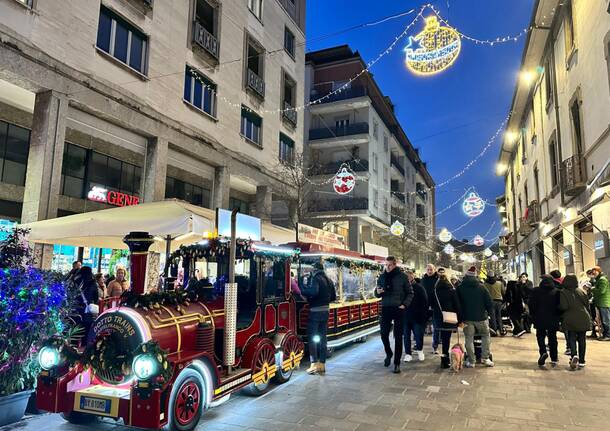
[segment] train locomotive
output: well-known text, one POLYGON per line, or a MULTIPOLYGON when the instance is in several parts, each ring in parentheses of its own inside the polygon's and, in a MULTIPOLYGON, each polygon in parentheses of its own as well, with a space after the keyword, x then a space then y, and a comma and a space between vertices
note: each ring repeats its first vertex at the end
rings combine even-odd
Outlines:
POLYGON ((125 425, 142 428, 187 431, 195 428, 204 411, 228 399, 231 393, 246 388, 255 395, 265 393, 272 379, 280 383, 288 381, 304 356, 304 345, 297 334, 296 302, 290 290, 290 264, 296 256, 293 248, 217 238, 181 248, 171 256, 171 263, 181 264, 185 271, 183 289, 144 294, 148 249, 153 240, 149 234, 133 232, 124 238, 130 249, 131 289, 119 299, 111 298, 90 328, 88 347, 78 352, 65 343, 58 342, 46 344, 38 355, 43 370, 37 379, 36 404, 39 409, 62 414, 71 423, 85 423, 100 417, 120 418, 125 425))

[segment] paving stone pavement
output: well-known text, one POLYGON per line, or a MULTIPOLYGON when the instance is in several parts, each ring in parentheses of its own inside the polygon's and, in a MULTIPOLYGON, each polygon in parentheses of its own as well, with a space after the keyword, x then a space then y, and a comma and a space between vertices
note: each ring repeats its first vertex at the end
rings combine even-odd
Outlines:
MULTIPOLYGON (((587 367, 581 371, 569 371, 566 356, 561 356, 558 368, 543 370, 538 368, 536 362, 538 356, 534 333, 519 339, 509 337, 492 339, 492 350, 496 364, 494 368, 477 367, 457 373, 439 369, 440 358, 427 355, 425 362, 404 363, 401 375, 395 375, 382 365, 384 354, 378 337, 371 337, 366 343, 353 345, 335 353, 328 363, 326 376, 310 376, 301 371, 293 376, 289 383, 276 387, 262 397, 254 398, 239 394, 223 405, 206 412, 197 430, 204 431, 262 430, 267 431, 314 430, 364 431, 427 430, 459 431, 464 430, 536 430, 555 431, 567 429, 577 431, 610 429, 610 354, 610 343, 591 341, 587 343, 587 367)), ((28 418, 16 424, 4 427, 0 431, 19 430, 44 431, 48 430, 79 431, 93 428, 65 423, 60 416, 47 414, 28 418)), ((107 419, 94 426, 101 431, 118 431, 125 428, 107 419)), ((558 344, 562 352, 565 345, 562 338, 558 344)))

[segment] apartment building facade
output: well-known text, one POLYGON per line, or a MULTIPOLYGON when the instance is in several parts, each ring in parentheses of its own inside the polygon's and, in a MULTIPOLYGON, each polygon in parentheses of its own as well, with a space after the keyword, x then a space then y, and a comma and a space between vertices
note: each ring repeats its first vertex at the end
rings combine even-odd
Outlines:
POLYGON ((577 274, 597 264, 610 271, 610 251, 607 246, 610 226, 610 12, 608 1, 568 0, 537 0, 531 19, 532 30, 529 34, 522 60, 521 73, 514 95, 511 115, 498 163, 498 173, 505 177, 505 195, 499 199, 499 207, 509 234, 502 238, 509 251, 508 258, 514 273, 527 272, 537 278, 554 269, 577 274))
POLYGON ((367 66, 360 55, 344 45, 306 54, 305 92, 311 105, 305 114, 306 131, 305 148, 312 167, 312 182, 317 188, 317 198, 310 208, 311 222, 349 237, 350 249, 361 251, 363 242, 383 243, 383 237, 389 235, 389 226, 396 220, 400 220, 413 240, 423 245, 428 243, 434 232, 434 182, 418 153, 412 146, 396 117, 391 99, 383 94, 371 75, 365 73, 349 82, 367 66), (336 194, 327 180, 337 173, 341 166, 346 166, 358 177, 353 192, 343 196, 336 194))
POLYGON ((238 208, 269 221, 275 189, 280 182, 276 168, 281 160, 302 147, 303 113, 295 108, 303 102, 305 0, 98 0, 50 2, 39 0, 0 0, 0 220, 27 222, 122 205, 176 198, 206 207, 238 208))

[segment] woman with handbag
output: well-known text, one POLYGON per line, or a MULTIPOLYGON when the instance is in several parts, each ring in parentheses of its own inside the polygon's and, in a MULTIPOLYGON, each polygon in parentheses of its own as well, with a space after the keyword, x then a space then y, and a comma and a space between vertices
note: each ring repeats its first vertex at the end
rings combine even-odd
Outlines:
POLYGON ((450 368, 450 362, 449 351, 452 332, 457 329, 458 324, 461 322, 461 311, 458 297, 456 291, 445 274, 441 274, 434 288, 434 297, 430 301, 433 313, 434 328, 438 331, 442 346, 441 364, 441 368, 447 369, 450 368))
POLYGON ((92 267, 84 266, 79 270, 80 280, 80 286, 79 286, 81 305, 80 311, 81 319, 81 325, 85 328, 84 341, 91 341, 88 336, 90 327, 97 317, 99 313, 99 300, 98 285, 93 276, 92 267))

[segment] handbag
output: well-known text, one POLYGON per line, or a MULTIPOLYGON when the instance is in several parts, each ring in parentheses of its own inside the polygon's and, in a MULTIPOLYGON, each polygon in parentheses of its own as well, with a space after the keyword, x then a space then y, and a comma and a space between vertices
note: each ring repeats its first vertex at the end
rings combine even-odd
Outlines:
POLYGON ((98 315, 99 313, 99 305, 97 304, 92 303, 88 303, 81 289, 81 296, 84 302, 85 306, 85 314, 89 314, 98 315))
POLYGON ((443 320, 443 323, 452 324, 458 324, 458 318, 457 313, 453 312, 445 311, 443 311, 437 294, 436 287, 435 289, 435 296, 437 300, 437 302, 441 311, 443 320))

